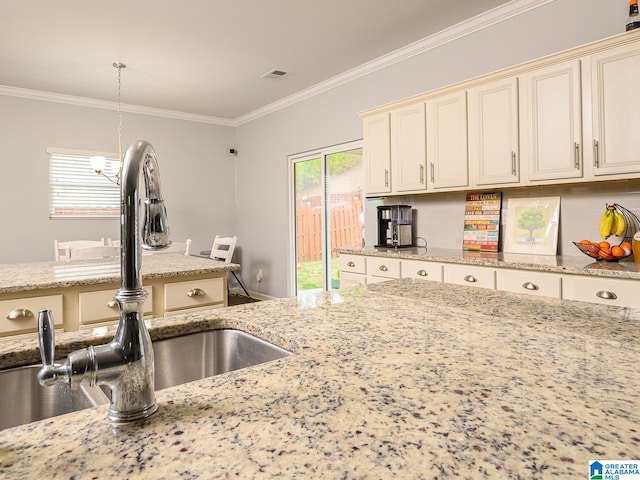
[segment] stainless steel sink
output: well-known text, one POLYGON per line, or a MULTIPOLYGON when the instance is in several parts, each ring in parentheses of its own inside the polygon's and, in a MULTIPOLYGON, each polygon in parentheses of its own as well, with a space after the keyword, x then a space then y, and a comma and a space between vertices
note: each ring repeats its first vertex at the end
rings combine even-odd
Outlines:
POLYGON ((0 430, 96 406, 108 402, 107 396, 97 387, 82 387, 74 392, 68 385, 60 384, 50 387, 43 387, 38 383, 37 374, 42 365, 35 365, 0 371, 0 430))
MULTIPOLYGON (((291 352, 242 331, 230 329, 203 332, 164 339, 153 342, 155 362, 155 389, 159 390, 207 377, 255 365, 288 356, 291 352)), ((74 391, 67 385, 61 383, 47 388, 38 384, 37 376, 41 364, 0 371, 0 430, 95 406, 109 402, 110 391, 95 387, 81 386, 79 390, 74 391)))
POLYGON ((160 340, 153 342, 155 365, 155 388, 158 390, 219 374, 255 365, 292 355, 289 351, 242 331, 231 329, 222 329, 203 332, 160 340))

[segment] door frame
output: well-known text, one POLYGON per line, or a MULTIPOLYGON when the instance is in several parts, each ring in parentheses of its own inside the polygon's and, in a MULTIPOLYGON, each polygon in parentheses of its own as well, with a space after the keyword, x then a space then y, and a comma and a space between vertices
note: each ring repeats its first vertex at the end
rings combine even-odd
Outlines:
POLYGON ((288 192, 289 214, 289 262, 287 280, 287 288, 289 297, 298 295, 297 288, 297 255, 296 232, 296 221, 295 178, 294 171, 295 163, 317 158, 321 158, 321 189, 324 193, 322 200, 322 230, 321 234, 323 249, 322 257, 323 271, 323 292, 328 289, 327 270, 327 254, 328 242, 326 229, 327 225, 326 220, 326 182, 325 157, 332 154, 350 150, 358 149, 363 147, 363 140, 357 140, 331 146, 312 150, 288 156, 288 192))

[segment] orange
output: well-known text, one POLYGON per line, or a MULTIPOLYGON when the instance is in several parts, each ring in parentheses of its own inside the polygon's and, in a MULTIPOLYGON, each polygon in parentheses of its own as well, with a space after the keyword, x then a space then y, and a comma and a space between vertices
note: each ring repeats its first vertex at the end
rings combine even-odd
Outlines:
POLYGON ((580 240, 579 244, 589 244, 593 243, 589 240, 583 239, 584 240, 580 240))
POLYGON ((614 257, 619 258, 623 257, 625 254, 625 252, 623 248, 619 246, 613 246, 611 249, 611 253, 614 257))
POLYGON ((604 249, 605 248, 610 248, 611 245, 610 244, 608 241, 602 241, 598 243, 599 246, 604 249))
POLYGON ((624 241, 626 242, 622 242, 620 245, 621 248, 626 249, 632 250, 632 246, 631 243, 624 241))

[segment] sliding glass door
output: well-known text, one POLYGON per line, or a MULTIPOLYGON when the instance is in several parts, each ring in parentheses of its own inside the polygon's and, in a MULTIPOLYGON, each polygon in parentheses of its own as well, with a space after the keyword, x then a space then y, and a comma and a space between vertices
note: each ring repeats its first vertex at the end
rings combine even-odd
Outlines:
POLYGON ((303 155, 291 157, 292 222, 293 226, 292 245, 292 275, 294 279, 294 294, 312 290, 339 288, 338 271, 338 256, 332 250, 341 247, 362 247, 364 231, 364 215, 363 210, 364 192, 363 185, 364 179, 361 142, 355 142, 350 144, 321 150, 303 155))

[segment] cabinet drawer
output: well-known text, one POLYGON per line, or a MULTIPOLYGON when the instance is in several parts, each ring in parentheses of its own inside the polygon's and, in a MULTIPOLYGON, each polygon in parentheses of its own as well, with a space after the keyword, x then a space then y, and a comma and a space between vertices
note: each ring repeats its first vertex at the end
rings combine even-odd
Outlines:
POLYGON ((397 279, 401 278, 400 273, 400 260, 381 257, 367 257, 366 262, 366 268, 368 276, 384 277, 390 279, 397 279))
POLYGON ((12 299, 0 301, 0 336, 10 335, 37 331, 37 320, 39 311, 45 309, 51 309, 53 314, 54 328, 63 328, 63 295, 56 295, 31 297, 16 299, 12 299))
POLYGON ((640 308, 640 296, 638 295, 640 284, 639 280, 625 279, 619 279, 587 277, 570 275, 566 275, 562 277, 563 286, 562 295, 564 299, 576 300, 609 305, 623 306, 627 307, 640 308))
POLYGON ((366 284, 366 275, 357 274, 341 271, 340 274, 340 288, 345 288, 353 286, 362 285, 366 284))
POLYGON ((491 268, 465 265, 448 264, 444 266, 444 282, 461 285, 485 288, 495 289, 495 270, 491 268))
MULTIPOLYGON (((118 289, 109 289, 105 290, 79 293, 79 317, 80 325, 91 323, 102 322, 119 319, 119 308, 113 297, 118 289)), ((152 289, 147 286, 146 290, 149 294, 144 304, 144 315, 151 315, 153 303, 152 294, 152 289)))
POLYGON ((164 295, 164 307, 166 311, 181 309, 186 309, 223 302, 226 294, 224 290, 224 282, 222 277, 171 283, 165 284, 164 295))
POLYGON ((345 272, 361 274, 366 274, 366 261, 364 256, 352 255, 347 255, 341 254, 339 259, 340 267, 340 272, 345 272))
POLYGON ((523 293, 531 295, 557 298, 561 298, 561 287, 562 283, 560 275, 556 274, 526 271, 522 270, 506 270, 500 269, 496 271, 496 283, 497 289, 510 292, 519 293, 523 293))
POLYGON ((401 263, 402 278, 409 278, 442 282, 443 280, 443 265, 438 263, 421 261, 407 260, 402 260, 401 263))

